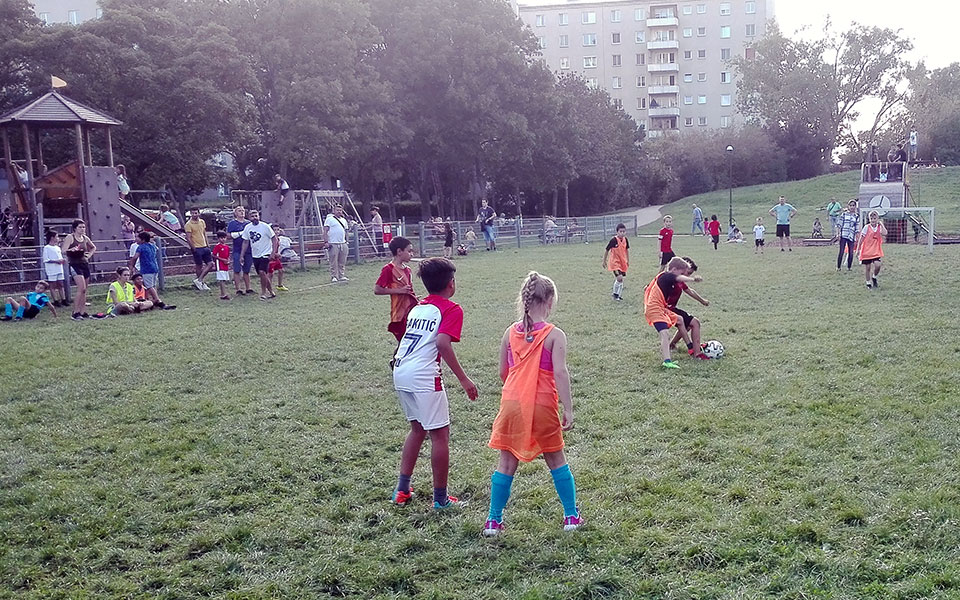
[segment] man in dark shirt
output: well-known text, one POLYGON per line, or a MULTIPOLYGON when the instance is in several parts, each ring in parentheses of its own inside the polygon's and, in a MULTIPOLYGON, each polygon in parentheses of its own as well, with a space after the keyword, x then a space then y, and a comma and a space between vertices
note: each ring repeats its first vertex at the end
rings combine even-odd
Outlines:
POLYGON ((496 251, 496 245, 495 240, 496 238, 496 231, 494 221, 497 215, 493 208, 489 206, 487 200, 483 199, 476 221, 480 224, 487 246, 487 251, 496 251))

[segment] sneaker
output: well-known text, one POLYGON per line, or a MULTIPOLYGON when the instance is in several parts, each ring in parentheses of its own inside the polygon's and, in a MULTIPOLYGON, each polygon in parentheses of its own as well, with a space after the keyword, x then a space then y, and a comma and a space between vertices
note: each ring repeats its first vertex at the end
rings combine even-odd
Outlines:
POLYGON ((411 488, 409 492, 403 492, 395 489, 391 499, 392 503, 399 506, 405 506, 412 500, 413 496, 413 489, 411 488))
POLYGON ((83 320, 83 316, 79 313, 74 313, 71 315, 71 319, 77 321, 81 321, 83 320))
POLYGON ((340 277, 340 281, 343 282, 347 282, 351 280, 346 276, 345 275, 340 277))
POLYGON ((89 319, 90 317, 90 315, 88 313, 84 312, 80 315, 85 319, 89 319))
POLYGON ((223 295, 219 298, 222 300, 229 300, 232 298, 228 295, 223 295))
POLYGON ((466 505, 466 501, 461 501, 456 497, 448 495, 447 503, 441 504, 435 501, 434 504, 434 510, 437 511, 445 510, 453 508, 460 508, 466 505))
POLYGON ((7 321, 11 321, 12 319, 12 317, 8 316, 2 316, 4 317, 0 317, 0 321, 4 322, 7 321))
MULTIPOLYGON (((106 316, 108 318, 116 318, 117 315, 113 312, 109 312, 111 313, 107 313, 106 316)), ((138 310, 134 312, 139 312, 138 310)))
POLYGON ((162 307, 162 310, 174 310, 178 307, 175 305, 171 305, 167 304, 162 307))
MULTIPOLYGON (((696 356, 698 354, 696 350, 693 348, 688 348, 687 353, 688 351, 688 355, 692 356, 696 356)), ((670 348, 673 349, 673 347, 670 348)))
POLYGON ((865 283, 865 285, 868 290, 871 290, 872 288, 872 284, 869 282, 865 283))
POLYGON ((202 290, 205 291, 210 291, 211 288, 206 284, 203 282, 201 282, 202 290))
POLYGON ((13 319, 15 322, 24 320, 23 319, 23 317, 14 317, 13 319))
POLYGON ((694 355, 695 358, 702 360, 711 360, 711 358, 707 356, 703 353, 702 352, 694 355))
POLYGON ((584 523, 584 519, 579 515, 565 517, 563 523, 563 530, 568 532, 569 531, 573 531, 581 527, 584 523))
POLYGON ((331 277, 331 283, 339 283, 339 279, 335 277, 331 277))
POLYGON ((197 278, 195 278, 192 283, 197 290, 202 291, 203 289, 203 283, 197 278))
POLYGON ((874 289, 878 289, 879 287, 879 283, 877 277, 872 277, 872 284, 874 289))
POLYGON ((666 360, 660 365, 664 368, 671 369, 680 369, 680 366, 673 361, 671 360, 666 360))
POLYGON ((276 289, 279 291, 289 291, 289 288, 285 287, 287 286, 278 285, 276 289))
POLYGON ((486 537, 495 537, 505 530, 505 528, 502 521, 498 521, 493 519, 488 519, 485 523, 483 531, 483 535, 486 537))

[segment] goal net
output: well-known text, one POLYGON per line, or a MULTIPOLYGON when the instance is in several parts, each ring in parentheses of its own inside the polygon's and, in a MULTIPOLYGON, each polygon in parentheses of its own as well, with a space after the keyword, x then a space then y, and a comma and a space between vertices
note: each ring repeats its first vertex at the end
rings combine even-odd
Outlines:
POLYGON ((861 208, 861 228, 869 221, 868 216, 873 210, 877 211, 888 232, 885 243, 925 244, 932 254, 936 237, 935 230, 935 207, 900 207, 878 206, 877 207, 861 208))

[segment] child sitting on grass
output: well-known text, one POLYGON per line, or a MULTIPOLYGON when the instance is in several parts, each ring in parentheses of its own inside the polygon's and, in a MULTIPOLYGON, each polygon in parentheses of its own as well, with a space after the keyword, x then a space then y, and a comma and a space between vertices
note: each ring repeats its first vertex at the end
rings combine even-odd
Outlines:
POLYGON ((51 314, 56 319, 56 310, 47 293, 49 285, 45 280, 41 280, 36 283, 34 292, 29 293, 25 296, 21 296, 18 300, 11 297, 6 298, 4 317, 0 317, 0 321, 8 321, 12 320, 19 321, 25 319, 34 319, 41 311, 45 306, 49 306, 51 314))
POLYGON ((503 511, 509 499, 513 480, 520 461, 530 462, 542 454, 552 476, 554 485, 563 507, 563 531, 572 531, 584 524, 576 503, 575 483, 564 453, 563 432, 573 428, 574 418, 569 375, 566 363, 566 337, 563 331, 547 321, 557 300, 556 287, 552 279, 531 271, 522 285, 517 302, 519 321, 507 328, 500 343, 499 373, 503 386, 500 410, 494 422, 489 446, 500 451, 499 464, 491 478, 491 495, 489 511, 483 533, 490 538, 503 531, 503 511), (558 410, 558 400, 562 407, 562 418, 558 410))

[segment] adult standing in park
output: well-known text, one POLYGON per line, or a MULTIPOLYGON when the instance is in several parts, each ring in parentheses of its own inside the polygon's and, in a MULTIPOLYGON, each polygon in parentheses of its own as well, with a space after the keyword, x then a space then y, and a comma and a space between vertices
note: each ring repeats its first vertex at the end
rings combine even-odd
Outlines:
POLYGON ((704 228, 703 213, 701 208, 697 204, 693 204, 693 217, 691 235, 695 235, 699 229, 700 234, 705 235, 706 233, 704 228))
POLYGON ((793 216, 797 215, 797 210, 785 201, 785 196, 781 195, 778 199, 778 203, 770 209, 769 214, 777 219, 776 235, 779 240, 781 253, 784 251, 784 237, 786 240, 786 245, 792 253, 792 244, 790 236, 790 222, 793 216))
POLYGON ((272 286, 271 278, 269 272, 269 264, 271 260, 279 260, 279 240, 270 225, 260 221, 258 211, 250 210, 250 220, 245 227, 242 233, 243 245, 241 249, 241 254, 246 254, 249 250, 253 257, 254 266, 260 279, 261 295, 261 300, 267 300, 276 296, 272 286))
POLYGON ((195 207, 190 212, 190 218, 184 227, 187 242, 191 249, 195 265, 196 277, 193 283, 197 289, 202 291, 211 289, 203 281, 214 265, 212 254, 207 241, 206 232, 206 224, 200 217, 200 210, 195 207))
POLYGON ((495 211, 488 203, 486 199, 483 199, 476 220, 480 224, 487 246, 487 251, 496 251, 496 231, 494 222, 497 216, 495 211))
POLYGON ((917 161, 918 155, 918 134, 915 123, 910 130, 908 139, 909 143, 909 155, 908 157, 909 161, 913 162, 917 161))
POLYGON ((842 213, 839 220, 838 231, 839 251, 837 259, 837 271, 840 272, 845 249, 848 251, 847 264, 847 270, 851 271, 856 244, 860 235, 859 220, 858 199, 851 199, 848 203, 846 212, 842 213))
POLYGON ((840 219, 843 208, 836 198, 831 198, 830 202, 827 204, 826 209, 831 223, 832 237, 837 238, 840 219))
POLYGON ((371 209, 371 227, 373 230, 373 235, 376 252, 378 257, 384 255, 383 244, 383 221, 379 211, 379 207, 373 206, 371 209))
POLYGON ((233 219, 227 223, 227 231, 233 240, 232 257, 233 276, 236 295, 252 294, 250 279, 250 273, 253 262, 253 257, 250 250, 244 251, 244 241, 241 236, 248 222, 246 218, 246 209, 242 206, 236 206, 233 211, 233 219))
POLYGON ((345 217, 342 205, 336 204, 332 213, 328 214, 324 222, 324 239, 327 249, 331 279, 331 283, 345 282, 349 281, 345 274, 345 267, 348 250, 346 235, 348 223, 345 217))
POLYGON ((80 320, 90 317, 85 311, 88 281, 90 277, 89 261, 96 250, 96 246, 86 234, 86 225, 83 220, 78 219, 72 222, 72 232, 64 237, 61 248, 66 258, 77 289, 74 300, 74 309, 71 319, 80 320))

